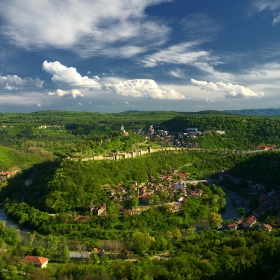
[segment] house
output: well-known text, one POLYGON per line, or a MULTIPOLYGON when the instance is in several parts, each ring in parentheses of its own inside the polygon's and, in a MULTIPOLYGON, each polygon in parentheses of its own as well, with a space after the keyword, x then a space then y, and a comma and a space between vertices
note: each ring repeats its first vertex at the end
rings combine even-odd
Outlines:
POLYGON ((258 150, 261 150, 266 151, 271 150, 275 148, 275 146, 271 145, 259 145, 255 148, 258 150))
POLYGON ((45 268, 46 268, 49 260, 48 258, 36 256, 24 256, 26 257, 18 262, 26 264, 31 263, 33 263, 36 267, 45 268))
POLYGON ((190 196, 195 197, 201 197, 203 193, 203 190, 202 189, 198 189, 194 191, 192 191, 190 192, 190 196))
POLYGON ((256 217, 254 215, 250 215, 248 218, 244 218, 242 222, 243 229, 244 228, 251 228, 257 221, 256 217))
POLYGON ((106 216, 106 205, 105 203, 101 206, 96 206, 92 208, 91 207, 91 211, 95 213, 96 214, 98 215, 96 216, 106 216))
POLYGON ((171 207, 171 211, 174 212, 181 210, 182 206, 183 205, 179 202, 172 202, 174 203, 170 203, 171 207))
POLYGON ((269 232, 273 229, 271 228, 273 227, 268 224, 259 224, 258 227, 258 229, 261 229, 259 230, 263 229, 267 230, 269 232))

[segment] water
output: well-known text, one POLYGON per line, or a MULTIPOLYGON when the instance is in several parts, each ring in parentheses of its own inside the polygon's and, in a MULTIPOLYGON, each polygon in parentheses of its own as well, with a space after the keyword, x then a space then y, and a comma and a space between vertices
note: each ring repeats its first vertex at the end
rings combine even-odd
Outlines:
MULTIPOLYGON (((234 191, 224 188, 223 189, 226 194, 226 198, 231 198, 226 200, 227 203, 225 208, 220 211, 219 213, 222 217, 223 220, 233 219, 238 217, 238 214, 236 213, 236 209, 241 207, 245 208, 247 214, 250 210, 249 204, 249 200, 244 199, 236 193, 234 191)), ((194 224, 192 226, 196 227, 196 232, 197 232, 203 229, 208 228, 210 227, 209 222, 209 220, 205 220, 194 224)))
POLYGON ((225 209, 223 209, 219 212, 224 220, 226 220, 238 217, 238 213, 237 215, 236 210, 238 208, 245 208, 247 214, 250 210, 249 204, 249 200, 243 198, 233 191, 225 188, 223 188, 226 194, 226 198, 231 198, 226 200, 227 202, 225 209))
POLYGON ((20 233, 20 234, 24 239, 28 238, 30 232, 31 234, 32 232, 32 231, 28 229, 24 228, 25 229, 18 227, 18 225, 17 224, 7 218, 7 217, 4 210, 2 209, 0 209, 0 221, 4 221, 5 222, 7 227, 13 226, 14 227, 18 229, 20 233))

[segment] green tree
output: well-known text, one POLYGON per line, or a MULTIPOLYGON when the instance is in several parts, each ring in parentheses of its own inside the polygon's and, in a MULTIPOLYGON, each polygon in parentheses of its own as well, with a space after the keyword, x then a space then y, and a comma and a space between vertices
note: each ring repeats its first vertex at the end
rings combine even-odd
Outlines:
POLYGON ((66 243, 66 240, 63 238, 61 243, 58 248, 59 253, 58 256, 59 256, 58 258, 60 262, 64 263, 68 263, 70 259, 70 254, 69 249, 66 243))
POLYGON ((211 223, 215 226, 217 226, 222 223, 223 220, 222 219, 221 215, 215 212, 210 212, 209 219, 211 223))
POLYGON ((241 207, 236 209, 237 214, 243 217, 244 215, 245 217, 246 212, 245 208, 241 207))
POLYGON ((138 231, 132 234, 132 238, 133 248, 136 253, 142 254, 147 252, 151 246, 155 241, 156 240, 147 233, 143 233, 138 231))

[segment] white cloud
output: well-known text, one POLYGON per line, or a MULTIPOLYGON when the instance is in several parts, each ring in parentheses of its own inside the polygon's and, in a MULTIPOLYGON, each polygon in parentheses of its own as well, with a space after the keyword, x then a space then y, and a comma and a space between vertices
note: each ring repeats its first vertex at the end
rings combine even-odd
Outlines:
POLYGON ((70 94, 73 98, 80 97, 84 97, 84 96, 80 91, 76 89, 72 89, 70 92, 70 94))
POLYGON ((59 89, 58 89, 54 92, 50 92, 47 94, 51 96, 68 97, 76 98, 79 97, 84 97, 84 96, 79 90, 75 89, 69 90, 71 91, 66 91, 59 89))
MULTIPOLYGON (((174 0, 95 0, 66 0, 62 2, 50 0, 29 0, 27 5, 25 1, 19 0, 0 1, 0 16, 4 25, 1 31, 12 40, 17 45, 28 49, 53 47, 72 49, 83 56, 88 56, 103 53, 111 54, 108 50, 114 50, 114 44, 118 42, 126 44, 130 43, 133 39, 134 45, 143 46, 147 43, 155 44, 163 41, 169 30, 163 23, 149 17, 145 13, 145 9, 150 6, 166 2, 170 2, 174 0)), ((123 55, 127 54, 123 51, 123 55)))
POLYGON ((215 84, 214 82, 198 81, 194 79, 191 79, 191 83, 194 85, 206 90, 210 91, 214 91, 221 92, 225 93, 225 97, 259 97, 264 95, 264 93, 260 92, 261 93, 256 93, 249 89, 239 85, 234 85, 230 83, 216 82, 215 84))
POLYGON ((42 88, 43 86, 43 81, 37 78, 35 79, 27 78, 23 78, 23 79, 16 75, 8 75, 6 76, 0 76, 0 86, 9 91, 22 89, 25 88, 42 88))
POLYGON ((272 24, 275 25, 280 22, 280 4, 278 0, 265 0, 267 1, 261 0, 253 0, 250 7, 251 13, 258 12, 262 12, 266 10, 273 12, 273 20, 272 24))
POLYGON ((248 70, 237 77, 241 79, 253 82, 258 82, 258 83, 262 82, 265 83, 274 82, 274 83, 279 81, 280 73, 280 64, 278 63, 272 62, 274 63, 268 63, 261 65, 257 65, 253 68, 248 70))
POLYGON ((43 61, 43 67, 42 69, 49 73, 53 75, 51 80, 55 83, 62 83, 70 86, 81 87, 88 87, 96 89, 97 89, 101 88, 97 80, 100 79, 95 77, 91 78, 87 76, 81 76, 74 67, 67 67, 63 65, 59 62, 58 61, 52 62, 43 61))
POLYGON ((157 84, 154 80, 146 79, 137 79, 133 80, 129 80, 122 82, 117 83, 119 84, 107 84, 104 86, 108 89, 114 90, 118 94, 124 96, 141 97, 145 97, 157 99, 185 99, 184 95, 181 94, 175 91, 175 90, 164 86, 160 87, 157 84))
POLYGON ((146 67, 153 67, 159 64, 169 63, 172 64, 179 64, 192 65, 198 61, 210 61, 214 59, 211 57, 209 52, 201 50, 193 50, 193 48, 197 46, 200 42, 186 42, 188 43, 183 43, 176 45, 174 45, 166 49, 160 51, 151 55, 145 56, 142 62, 146 67))
POLYGON ((212 99, 208 98, 204 99, 207 101, 205 102, 216 102, 212 99))
POLYGON ((185 75, 183 70, 178 68, 171 70, 167 73, 170 75, 177 78, 185 78, 185 75))

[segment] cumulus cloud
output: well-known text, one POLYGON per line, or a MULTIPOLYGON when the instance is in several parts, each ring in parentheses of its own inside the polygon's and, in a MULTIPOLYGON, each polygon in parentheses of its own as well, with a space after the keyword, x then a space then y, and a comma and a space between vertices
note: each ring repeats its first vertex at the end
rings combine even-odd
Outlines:
POLYGON ((51 96, 68 97, 76 98, 79 97, 84 97, 84 96, 79 90, 75 89, 69 90, 71 91, 66 91, 59 89, 58 89, 54 92, 50 92, 47 94, 51 96))
MULTIPOLYGON (((145 13, 146 8, 150 6, 166 2, 170 2, 174 0, 97 0, 93 1, 89 0, 66 0, 62 2, 50 0, 29 0, 28 5, 22 0, 6 0, 0 2, 0 14, 3 24, 2 32, 12 40, 17 45, 28 49, 53 47, 62 48, 70 48, 77 52, 83 56, 88 56, 105 52, 111 54, 108 49, 115 51, 114 44, 117 43, 129 44, 133 38, 134 44, 144 46, 146 42, 156 44, 163 41, 169 30, 163 23, 154 18, 148 17, 145 13)), ((141 48, 133 51, 142 52, 141 48)), ((127 54, 123 51, 123 55, 127 54)))
POLYGON ((6 76, 0 76, 0 86, 4 89, 9 90, 7 91, 17 90, 25 88, 42 88, 44 82, 37 78, 36 79, 26 78, 23 79, 16 75, 8 75, 6 76))
POLYGON ((194 85, 206 90, 213 91, 221 92, 225 93, 225 97, 259 97, 264 95, 264 93, 263 92, 257 93, 254 92, 248 88, 246 88, 243 86, 238 85, 234 85, 230 83, 216 82, 215 84, 214 82, 198 81, 194 79, 191 79, 191 83, 194 85))
POLYGON ((211 57, 209 52, 200 50, 193 50, 200 42, 187 42, 182 44, 174 45, 168 48, 153 54, 145 56, 142 62, 146 67, 153 67, 159 64, 169 63, 172 64, 179 64, 192 65, 198 61, 209 61, 214 59, 211 57))
POLYGON ((81 87, 87 87, 91 88, 98 89, 100 88, 100 84, 98 82, 98 77, 89 78, 88 76, 81 76, 74 67, 67 67, 63 65, 59 62, 58 61, 52 62, 43 61, 43 67, 42 69, 49 73, 53 75, 51 80, 55 83, 60 83, 65 84, 70 86, 81 87))
POLYGON ((119 84, 108 84, 104 86, 108 89, 115 90, 117 94, 124 96, 141 97, 145 97, 157 99, 185 99, 184 95, 181 94, 177 92, 173 89, 166 87, 165 86, 159 87, 155 81, 150 79, 137 79, 133 80, 129 80, 122 82, 117 83, 119 84))

